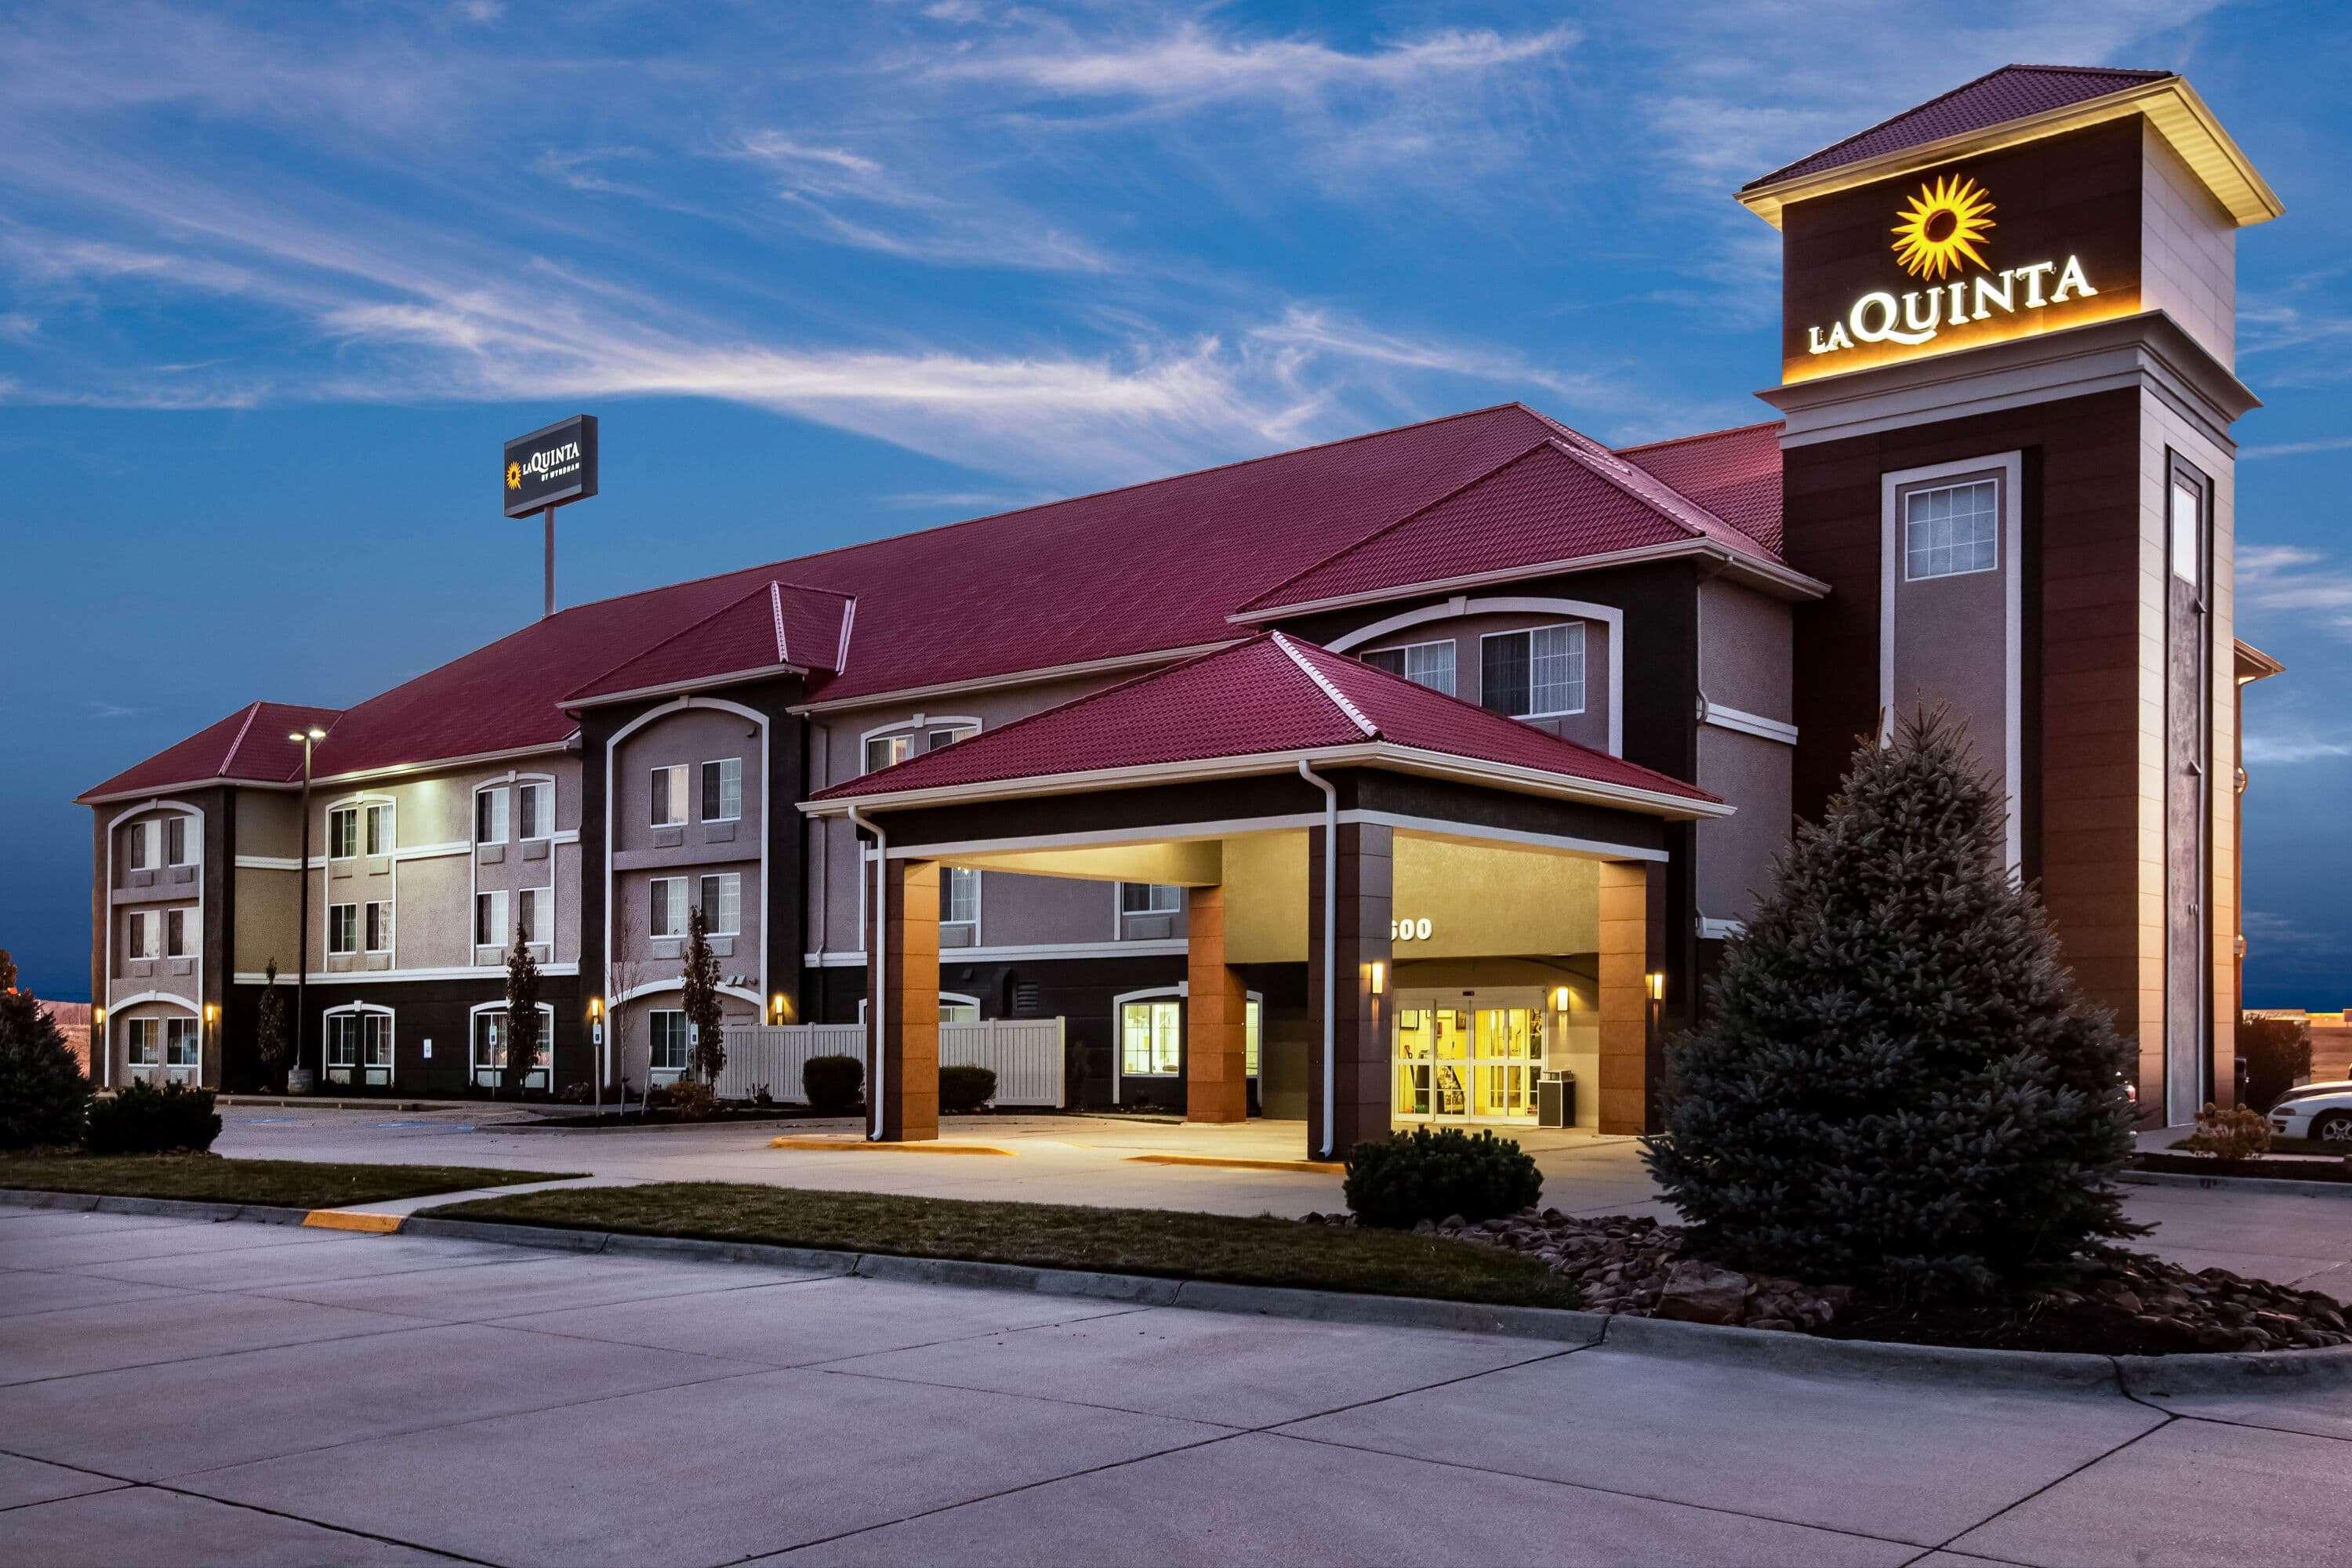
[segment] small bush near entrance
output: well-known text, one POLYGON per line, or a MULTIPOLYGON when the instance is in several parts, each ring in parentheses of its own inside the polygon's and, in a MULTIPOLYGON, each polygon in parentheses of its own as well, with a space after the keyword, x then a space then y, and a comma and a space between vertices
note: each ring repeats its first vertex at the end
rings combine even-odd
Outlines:
POLYGON ((719 1108, 715 1091, 709 1084, 694 1080, 681 1080, 668 1086, 667 1106, 681 1121, 695 1121, 709 1120, 717 1114, 719 1108))
POLYGON ((803 1094, 812 1110, 821 1115, 844 1115, 854 1111, 862 1100, 864 1064, 859 1058, 843 1055, 813 1056, 803 1067, 803 1094))
POLYGON ((213 1092, 173 1083, 161 1088, 144 1082, 132 1084, 108 1100, 98 1100, 91 1105, 86 1143, 90 1154, 104 1155, 207 1151, 222 1131, 222 1120, 215 1111, 213 1092))
POLYGON ((2179 1143, 2181 1151, 2227 1161, 2252 1159, 2268 1151, 2271 1140, 2266 1117, 2243 1105, 2225 1110, 2209 1102, 2197 1118, 2196 1131, 2179 1143))
POLYGON ((1802 1280, 1912 1290, 1987 1291, 2082 1270, 2100 1246, 2145 1232, 2124 1217, 2116 1179, 2134 1150, 2125 1074, 2137 1064, 2108 1015, 2079 994, 2034 891, 2011 878, 2003 792, 1981 771, 1957 725, 1940 712, 1906 719, 1889 745, 1864 742, 1820 823, 1804 825, 1777 867, 1778 885, 1724 956, 1705 1026, 1671 1048, 1667 1136, 1648 1140, 1645 1158, 1665 1197, 1693 1223, 1690 1251, 1712 1263, 1802 1280))
POLYGON ((1424 1219, 1433 1223, 1456 1215, 1474 1222, 1517 1212, 1535 1204, 1541 1192, 1541 1178, 1533 1160, 1518 1145, 1483 1130, 1474 1136, 1454 1129, 1433 1131, 1422 1127, 1402 1136, 1359 1143, 1346 1162, 1345 1198, 1360 1225, 1381 1228, 1409 1228, 1424 1219))
POLYGON ((82 1141, 90 1086, 54 1020, 27 990, 0 989, 0 1148, 73 1147, 82 1141))
POLYGON ((998 1080, 995 1071, 980 1066, 942 1066, 939 1070, 940 1110, 951 1114, 969 1114, 982 1110, 995 1094, 998 1080))

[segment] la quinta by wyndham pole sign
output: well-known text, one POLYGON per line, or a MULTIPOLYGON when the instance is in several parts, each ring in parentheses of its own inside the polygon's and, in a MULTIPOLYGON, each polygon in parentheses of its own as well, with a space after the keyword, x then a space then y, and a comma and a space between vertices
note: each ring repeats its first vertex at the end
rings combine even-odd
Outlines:
POLYGON ((595 496, 597 492, 597 419, 583 414, 506 442, 503 452, 503 514, 509 519, 526 516, 550 507, 595 496))

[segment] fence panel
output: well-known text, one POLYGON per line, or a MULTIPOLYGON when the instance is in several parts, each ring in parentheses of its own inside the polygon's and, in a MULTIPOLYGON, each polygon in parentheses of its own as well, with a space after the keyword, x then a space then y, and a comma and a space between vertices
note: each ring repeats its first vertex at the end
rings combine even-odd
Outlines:
MULTIPOLYGON (((999 1075, 994 1104, 1058 1108, 1064 1103, 1064 1025, 1058 1018, 941 1024, 940 1030, 940 1065, 973 1065, 990 1068, 999 1075)), ((751 1100, 755 1087, 764 1085, 778 1102, 804 1103, 802 1071, 808 1058, 821 1055, 863 1055, 864 1026, 850 1025, 730 1026, 723 1031, 728 1058, 717 1088, 721 1100, 751 1100)))

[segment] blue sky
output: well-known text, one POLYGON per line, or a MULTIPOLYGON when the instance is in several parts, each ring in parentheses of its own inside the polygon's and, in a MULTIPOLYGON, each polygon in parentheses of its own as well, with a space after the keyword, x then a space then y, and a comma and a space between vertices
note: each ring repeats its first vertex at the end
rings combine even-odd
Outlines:
POLYGON ((538 529, 499 520, 489 481, 500 439, 580 409, 603 417, 604 495, 563 514, 560 593, 576 600, 1517 396, 1612 441, 1666 436, 1766 416, 1748 394, 1776 378, 1777 237, 1729 199, 1741 181, 2007 60, 2182 68, 2283 194, 2289 216, 2241 237, 2242 374, 2269 403, 2240 425, 2241 630, 2291 666, 2252 697, 2248 851, 2254 1002, 2352 1002, 2352 545, 2342 531, 2352 464, 2352 216, 2339 196, 2352 139, 2340 96, 2352 26, 2336 7, 2101 0, 1953 7, 1756 3, 1630 6, 903 3, 701 5, 467 4, 0 6, 0 542, 13 591, 0 623, 0 938, 46 994, 86 994, 89 825, 73 793, 257 697, 345 705, 513 627, 538 610, 538 529))

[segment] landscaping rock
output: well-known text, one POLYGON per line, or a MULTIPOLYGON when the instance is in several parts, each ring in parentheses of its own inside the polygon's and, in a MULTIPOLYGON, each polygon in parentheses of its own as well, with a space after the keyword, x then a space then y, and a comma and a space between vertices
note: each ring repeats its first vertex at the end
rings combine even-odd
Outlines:
POLYGON ((1745 1319, 1751 1281, 1748 1275, 1693 1260, 1684 1260, 1674 1267, 1654 1310, 1655 1317, 1714 1324, 1738 1324, 1745 1319))

